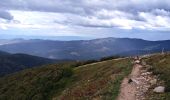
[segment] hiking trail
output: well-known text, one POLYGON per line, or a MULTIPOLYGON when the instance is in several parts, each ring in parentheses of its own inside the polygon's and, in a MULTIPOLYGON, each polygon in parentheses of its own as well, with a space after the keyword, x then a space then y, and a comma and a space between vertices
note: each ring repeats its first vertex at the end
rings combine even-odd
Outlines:
POLYGON ((152 85, 156 84, 156 77, 152 75, 152 72, 148 72, 147 70, 147 66, 145 62, 144 62, 139 58, 133 60, 134 64, 131 74, 127 77, 124 78, 121 84, 120 91, 120 93, 117 99, 118 100, 145 100, 145 96, 148 90, 152 85))

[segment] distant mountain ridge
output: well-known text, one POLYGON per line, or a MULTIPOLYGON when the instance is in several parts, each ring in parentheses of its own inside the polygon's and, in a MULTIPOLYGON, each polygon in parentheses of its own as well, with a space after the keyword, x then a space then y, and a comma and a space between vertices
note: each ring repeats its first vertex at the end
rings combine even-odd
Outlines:
POLYGON ((1 76, 15 72, 26 69, 35 67, 36 66, 40 66, 46 64, 54 63, 58 61, 57 60, 53 60, 45 58, 34 56, 29 55, 25 54, 12 54, 1 51, 0 52, 0 76, 1 76))
POLYGON ((9 44, 19 43, 24 41, 26 40, 22 39, 18 38, 19 39, 0 39, 0 45, 4 45, 9 44))
POLYGON ((166 51, 170 51, 170 45, 169 47, 170 41, 170 40, 160 41, 149 41, 140 39, 128 38, 103 38, 101 39, 87 40, 67 41, 62 41, 46 40, 42 40, 38 39, 34 40, 27 40, 23 42, 16 43, 3 45, 0 46, 0 50, 6 51, 12 53, 21 53, 33 55, 38 56, 55 59, 66 59, 79 60, 98 59, 102 57, 113 55, 119 55, 123 56, 136 55, 151 53, 157 52, 161 52, 164 47, 165 52, 166 51))

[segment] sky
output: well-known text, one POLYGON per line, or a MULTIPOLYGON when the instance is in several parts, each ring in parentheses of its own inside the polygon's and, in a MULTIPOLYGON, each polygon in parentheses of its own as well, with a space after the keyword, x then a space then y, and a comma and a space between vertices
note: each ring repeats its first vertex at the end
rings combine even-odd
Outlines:
POLYGON ((109 37, 119 37, 140 38, 148 40, 165 40, 170 39, 170 0, 0 0, 0 37, 9 38, 19 38, 23 37, 26 38, 35 37, 39 38, 46 37, 70 37, 71 39, 75 38, 84 39, 100 38, 109 37))

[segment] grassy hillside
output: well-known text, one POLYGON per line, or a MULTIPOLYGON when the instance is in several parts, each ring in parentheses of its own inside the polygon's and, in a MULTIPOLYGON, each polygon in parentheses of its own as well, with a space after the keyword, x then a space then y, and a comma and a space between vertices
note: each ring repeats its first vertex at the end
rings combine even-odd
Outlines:
POLYGON ((73 67, 78 64, 73 62, 67 63, 54 64, 31 69, 25 70, 21 72, 6 76, 7 77, 0 78, 0 100, 46 100, 50 99, 57 100, 80 100, 96 98, 100 98, 103 100, 114 100, 117 96, 118 94, 121 81, 124 77, 130 73, 132 67, 131 62, 129 59, 124 59, 120 60, 111 60, 95 63, 77 67, 73 67))
POLYGON ((149 91, 148 95, 148 99, 151 100, 169 100, 170 96, 170 54, 166 54, 162 55, 161 54, 157 54, 147 58, 148 59, 145 59, 147 63, 148 64, 152 66, 149 70, 153 72, 154 75, 157 75, 161 82, 158 84, 163 85, 166 87, 166 92, 162 94, 158 94, 154 93, 151 91, 149 91))

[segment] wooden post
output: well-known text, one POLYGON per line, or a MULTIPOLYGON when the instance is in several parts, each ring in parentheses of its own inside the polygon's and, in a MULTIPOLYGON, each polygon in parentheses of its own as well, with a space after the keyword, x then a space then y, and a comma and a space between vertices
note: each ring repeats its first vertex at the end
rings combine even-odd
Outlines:
POLYGON ((164 54, 164 48, 162 48, 162 54, 164 54))

